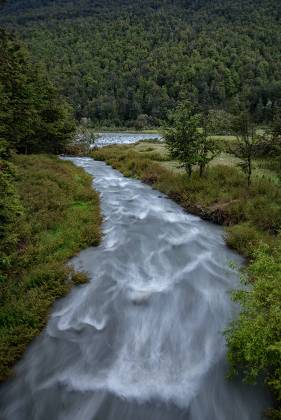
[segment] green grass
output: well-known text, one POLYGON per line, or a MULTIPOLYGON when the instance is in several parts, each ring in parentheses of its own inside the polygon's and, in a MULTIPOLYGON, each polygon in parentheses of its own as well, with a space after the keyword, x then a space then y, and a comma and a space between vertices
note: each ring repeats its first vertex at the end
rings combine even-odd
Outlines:
POLYGON ((112 146, 95 151, 93 155, 95 159, 103 160, 126 175, 139 179, 166 194, 188 211, 209 220, 226 226, 225 235, 228 245, 247 257, 248 265, 243 277, 250 287, 236 292, 234 298, 241 304, 241 314, 230 326, 226 333, 229 360, 232 374, 240 374, 246 381, 255 382, 258 375, 262 375, 270 389, 274 398, 275 407, 267 413, 272 419, 281 419, 281 257, 281 190, 279 180, 280 172, 276 171, 275 165, 268 160, 256 162, 258 172, 253 178, 252 184, 248 189, 245 175, 234 164, 214 164, 209 167, 206 175, 201 178, 196 170, 190 179, 184 172, 177 170, 178 163, 174 161, 160 160, 159 156, 166 159, 164 144, 148 145, 140 144, 133 146, 112 146), (149 158, 158 153, 157 159, 149 158), (267 169, 269 173, 262 172, 267 169))
MULTIPOLYGON (((278 185, 274 184, 269 178, 255 178, 250 188, 247 188, 244 174, 237 167, 230 165, 211 165, 206 176, 200 178, 196 170, 189 179, 184 172, 175 170, 168 165, 173 164, 179 166, 177 161, 167 161, 163 145, 157 145, 153 152, 141 143, 136 146, 112 146, 95 151, 93 155, 96 159, 104 160, 127 176, 132 176, 138 178, 163 192, 181 204, 184 208, 193 213, 199 214, 203 218, 221 223, 231 227, 238 224, 246 224, 257 232, 257 237, 261 237, 259 233, 276 235, 281 227, 281 191, 278 185)), ((243 248, 237 250, 241 252, 243 248)))
POLYGON ((75 273, 71 268, 67 267, 65 263, 80 250, 88 246, 98 244, 101 236, 100 228, 101 220, 98 194, 92 189, 91 178, 83 170, 76 167, 70 162, 62 161, 55 157, 38 155, 34 156, 16 156, 14 160, 17 170, 16 186, 23 206, 25 210, 18 225, 18 229, 20 238, 17 251, 12 257, 11 267, 7 279, 0 284, 1 307, 0 314, 0 379, 3 380, 9 376, 13 365, 20 358, 26 347, 35 336, 39 334, 45 324, 50 308, 56 299, 63 296, 69 291, 73 284, 80 284, 86 282, 86 276, 82 273, 75 273))
MULTIPOLYGON (((175 160, 171 160, 164 142, 150 141, 149 146, 143 140, 133 145, 130 145, 130 150, 136 152, 140 153, 144 156, 150 159, 161 163, 164 168, 180 173, 184 174, 184 169, 180 168, 178 162, 175 160)), ((210 163, 210 167, 221 166, 221 165, 236 168, 240 162, 239 159, 227 152, 229 143, 233 142, 236 137, 234 136, 225 136, 211 136, 217 141, 221 151, 210 163)), ((273 164, 272 160, 265 158, 258 158, 253 160, 253 178, 264 178, 269 179, 276 184, 280 184, 280 179, 275 170, 277 169, 280 174, 280 167, 276 168, 277 164, 273 164)))

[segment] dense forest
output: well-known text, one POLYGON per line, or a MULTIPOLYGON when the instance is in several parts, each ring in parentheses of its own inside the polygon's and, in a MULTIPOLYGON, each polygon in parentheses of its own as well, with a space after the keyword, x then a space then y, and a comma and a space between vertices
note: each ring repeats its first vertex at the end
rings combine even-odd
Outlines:
POLYGON ((95 125, 134 126, 141 128, 147 126, 157 126, 172 108, 182 99, 190 99, 202 108, 222 109, 234 113, 244 108, 249 109, 258 124, 268 123, 281 97, 281 35, 280 31, 281 5, 278 0, 216 0, 187 0, 143 1, 113 0, 105 2, 100 0, 82 0, 78 2, 67 0, 27 0, 23 1, 11 0, 1 12, 0 23, 20 34, 29 45, 35 59, 42 62, 51 78, 74 106, 77 119, 90 118, 95 125))

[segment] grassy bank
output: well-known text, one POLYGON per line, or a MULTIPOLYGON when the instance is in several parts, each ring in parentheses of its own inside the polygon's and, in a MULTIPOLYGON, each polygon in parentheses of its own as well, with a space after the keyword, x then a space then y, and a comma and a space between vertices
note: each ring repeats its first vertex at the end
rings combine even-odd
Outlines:
POLYGON ((266 175, 257 169, 251 186, 247 188, 245 176, 235 165, 218 161, 209 167, 206 176, 200 178, 198 172, 194 172, 191 178, 177 169, 164 152, 161 145, 147 145, 141 144, 130 146, 112 146, 100 149, 93 153, 94 159, 103 160, 127 176, 137 178, 166 194, 188 211, 203 218, 226 226, 226 242, 233 248, 248 258, 248 264, 245 278, 250 288, 235 292, 234 297, 241 305, 241 314, 230 326, 226 334, 228 346, 228 356, 232 376, 241 372, 245 381, 255 383, 259 375, 263 375, 273 394, 276 405, 269 413, 272 419, 281 419, 280 403, 281 399, 281 256, 281 238, 279 233, 281 226, 281 191, 278 172, 266 175))
POLYGON ((95 159, 104 160, 113 167, 121 171, 124 175, 138 178, 165 193, 188 211, 205 219, 227 226, 227 239, 229 244, 243 255, 250 256, 254 247, 262 239, 269 243, 273 241, 281 226, 281 190, 278 185, 274 184, 270 178, 262 177, 255 177, 250 189, 246 187, 245 177, 241 171, 234 166, 219 164, 211 166, 208 170, 208 175, 200 178, 198 172, 194 172, 191 178, 187 177, 185 173, 174 168, 168 157, 158 151, 163 149, 164 145, 156 145, 156 150, 148 145, 140 144, 136 146, 115 146, 99 149, 93 153, 95 159))
POLYGON ((74 284, 79 284, 86 281, 85 274, 75 272, 65 265, 69 258, 85 247, 98 244, 100 239, 100 228, 101 218, 99 208, 99 198, 96 192, 91 188, 91 178, 83 170, 76 167, 69 162, 59 160, 58 158, 41 155, 32 156, 15 156, 14 161, 16 168, 15 185, 19 195, 23 211, 19 218, 15 227, 18 234, 18 243, 16 252, 9 256, 10 261, 9 268, 4 280, 0 284, 1 307, 0 314, 0 380, 7 378, 11 373, 11 369, 15 362, 20 358, 26 347, 36 335, 40 333, 46 321, 50 308, 56 299, 66 294, 74 284))

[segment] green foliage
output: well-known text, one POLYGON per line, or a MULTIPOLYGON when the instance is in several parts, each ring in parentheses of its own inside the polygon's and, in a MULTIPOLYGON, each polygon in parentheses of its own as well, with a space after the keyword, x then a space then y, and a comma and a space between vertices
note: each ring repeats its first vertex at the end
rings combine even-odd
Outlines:
POLYGON ((234 249, 238 251, 239 253, 248 257, 253 257, 253 251, 259 246, 261 242, 265 242, 271 245, 271 236, 264 231, 260 230, 250 222, 243 222, 226 228, 226 241, 229 246, 234 249))
POLYGON ((280 161, 281 153, 281 108, 276 108, 274 114, 272 123, 268 131, 266 131, 263 137, 263 141, 264 140, 267 147, 266 148, 265 152, 272 157, 272 158, 277 159, 280 161))
MULTIPOLYGON (((281 308, 280 304, 281 288, 281 238, 277 237, 273 248, 263 244, 254 251, 253 259, 248 268, 249 281, 254 283, 234 293, 234 299, 241 305, 241 312, 239 317, 233 322, 226 335, 228 344, 228 358, 231 365, 231 374, 234 375, 242 370, 244 377, 247 382, 255 383, 259 375, 264 375, 267 383, 271 388, 280 407, 281 397, 281 308)), ((273 410, 272 417, 277 419, 281 419, 281 410, 273 410)))
POLYGON ((280 146, 281 140, 281 108, 277 108, 274 113, 273 120, 270 130, 270 132, 274 141, 274 143, 278 143, 280 146))
POLYGON ((175 111, 170 114, 168 122, 169 123, 164 130, 164 138, 171 157, 178 160, 182 166, 190 176, 194 165, 198 165, 200 169, 200 175, 201 177, 207 164, 214 158, 217 153, 217 149, 215 141, 208 136, 208 117, 205 118, 203 114, 196 114, 193 108, 189 102, 183 102, 176 107, 175 111), (199 130, 200 125, 203 125, 203 130, 199 130))
POLYGON ((215 124, 214 113, 213 115, 208 112, 204 112, 201 116, 202 128, 202 132, 200 138, 198 151, 197 155, 198 155, 198 163, 200 170, 200 175, 201 177, 207 165, 219 154, 220 150, 216 141, 208 135, 212 132, 211 131, 215 124))
MULTIPOLYGON (((10 375, 13 364, 20 358, 26 347, 35 336, 40 333, 45 323, 49 310, 55 299, 64 295, 74 283, 79 284, 85 282, 85 275, 74 272, 64 264, 81 249, 99 243, 101 218, 99 208, 99 198, 92 188, 90 176, 70 163, 61 161, 56 158, 42 155, 14 156, 14 163, 18 167, 14 187, 7 184, 4 205, 0 210, 1 223, 4 216, 4 223, 1 227, 1 253, 3 233, 6 256, 10 264, 5 269, 5 278, 1 278, 0 289, 1 306, 0 313, 0 381, 10 375), (19 223, 18 214, 23 207, 24 212, 19 223)), ((0 171, 0 181, 2 186, 3 179, 0 171)))
POLYGON ((171 157, 178 160, 185 169, 190 176, 192 172, 192 167, 198 163, 198 155, 201 139, 201 134, 198 130, 200 123, 200 116, 195 113, 190 103, 186 102, 178 105, 174 112, 171 113, 169 117, 169 125, 164 130, 164 137, 171 157))
POLYGON ((15 0, 7 3, 1 12, 0 23, 20 33, 26 40, 36 60, 45 62, 48 73, 74 105, 77 118, 90 117, 94 124, 108 126, 135 126, 157 125, 178 102, 188 98, 193 102, 206 108, 222 110, 235 113, 241 109, 241 103, 248 106, 258 123, 271 121, 273 109, 281 96, 281 63, 280 0, 206 0, 202 1, 166 0, 129 1, 125 0, 82 0, 75 2, 68 0, 49 1, 15 0))
POLYGON ((247 113, 243 113, 234 119, 233 129, 236 134, 237 132, 236 141, 234 147, 230 147, 230 152, 242 161, 239 164, 240 167, 247 176, 247 181, 249 187, 251 183, 252 169, 252 163, 256 148, 261 139, 262 138, 258 135, 254 126, 250 121, 250 117, 247 113))
POLYGON ((234 115, 227 112, 223 110, 214 110, 210 109, 208 113, 208 131, 210 135, 223 134, 227 135, 232 132, 232 130, 234 115))
POLYGON ((275 185, 269 180, 265 178, 254 179, 250 188, 245 188, 245 176, 238 168, 225 166, 210 166, 208 170, 208 177, 200 177, 199 171, 194 171, 190 178, 183 173, 171 171, 160 165, 161 160, 156 153, 137 152, 135 146, 111 146, 93 151, 94 159, 104 160, 126 175, 136 177, 152 185, 174 199, 189 211, 197 213, 203 217, 227 225, 236 225, 243 223, 251 227, 251 236, 258 238, 262 235, 262 239, 281 230, 281 191, 279 185, 275 185), (252 231, 255 230, 256 236, 252 231))
POLYGON ((7 143, 0 141, 0 283, 4 281, 11 264, 11 255, 16 249, 19 239, 18 230, 17 226, 21 221, 21 217, 23 213, 23 209, 14 184, 15 172, 13 165, 8 161, 9 153, 7 143))
POLYGON ((70 106, 63 100, 54 87, 48 80, 41 68, 33 64, 26 49, 10 35, 0 29, 0 100, 1 104, 0 115, 0 139, 6 140, 11 148, 21 153, 36 153, 41 152, 58 153, 64 150, 65 145, 70 141, 75 128, 70 106))

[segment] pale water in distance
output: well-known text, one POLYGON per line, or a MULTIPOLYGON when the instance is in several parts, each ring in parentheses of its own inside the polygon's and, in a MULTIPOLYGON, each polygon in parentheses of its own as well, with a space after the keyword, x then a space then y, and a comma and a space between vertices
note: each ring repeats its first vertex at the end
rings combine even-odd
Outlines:
POLYGON ((135 133, 113 132, 105 132, 103 133, 96 133, 98 137, 95 143, 96 146, 99 147, 106 146, 112 144, 132 144, 142 140, 146 140, 150 139, 161 140, 161 135, 156 133, 157 134, 139 133, 135 133))

